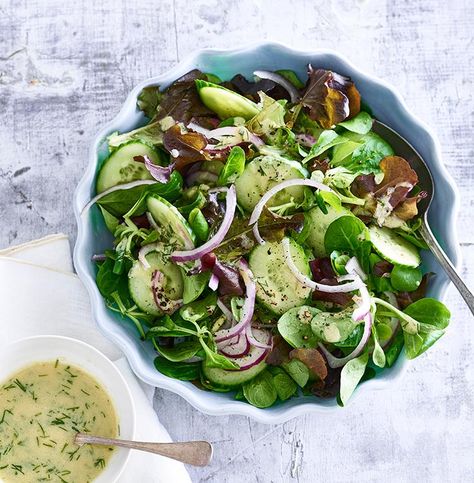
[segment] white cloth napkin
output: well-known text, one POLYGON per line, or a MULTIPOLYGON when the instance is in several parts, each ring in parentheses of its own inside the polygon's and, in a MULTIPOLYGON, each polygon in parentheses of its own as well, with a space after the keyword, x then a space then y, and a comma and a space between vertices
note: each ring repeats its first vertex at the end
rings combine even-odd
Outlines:
MULTIPOLYGON (((68 237, 59 233, 28 243, 5 249, 0 251, 0 350, 5 344, 25 337, 37 335, 64 335, 82 340, 94 346, 115 363, 129 384, 135 402, 137 423, 136 434, 137 440, 163 442, 170 442, 171 438, 165 428, 160 423, 152 405, 154 388, 137 380, 120 350, 105 338, 97 329, 91 315, 87 293, 79 279, 73 272, 68 237)), ((191 483, 190 477, 182 464, 163 457, 132 450, 128 464, 119 480, 120 483, 191 483)))

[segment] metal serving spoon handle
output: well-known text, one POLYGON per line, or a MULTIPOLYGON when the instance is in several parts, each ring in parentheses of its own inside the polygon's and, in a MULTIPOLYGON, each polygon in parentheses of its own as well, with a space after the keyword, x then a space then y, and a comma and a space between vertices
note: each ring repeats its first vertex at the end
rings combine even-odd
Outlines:
POLYGON ((422 223, 420 229, 420 233, 439 263, 442 267, 465 301, 474 316, 474 296, 473 294, 461 278, 456 269, 447 256, 437 241, 432 232, 426 219, 426 213, 422 220, 422 223))
POLYGON ((77 433, 74 442, 79 446, 86 444, 113 446, 135 449, 152 453, 174 459, 183 463, 198 466, 205 466, 209 464, 212 458, 213 448, 211 444, 205 441, 178 442, 174 443, 162 443, 140 442, 107 438, 81 433, 77 433))

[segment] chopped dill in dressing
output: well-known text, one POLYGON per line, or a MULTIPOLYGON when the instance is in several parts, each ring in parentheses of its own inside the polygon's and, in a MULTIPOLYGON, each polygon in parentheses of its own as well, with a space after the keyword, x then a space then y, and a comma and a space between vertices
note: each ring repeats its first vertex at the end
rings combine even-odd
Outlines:
POLYGON ((93 481, 104 469, 113 452, 113 448, 87 445, 80 447, 73 443, 76 432, 84 432, 114 438, 118 436, 118 420, 112 403, 108 394, 93 377, 77 367, 69 365, 58 360, 39 362, 18 371, 0 386, 0 481, 5 483, 16 482, 29 483, 46 481, 65 483, 85 483, 93 481))

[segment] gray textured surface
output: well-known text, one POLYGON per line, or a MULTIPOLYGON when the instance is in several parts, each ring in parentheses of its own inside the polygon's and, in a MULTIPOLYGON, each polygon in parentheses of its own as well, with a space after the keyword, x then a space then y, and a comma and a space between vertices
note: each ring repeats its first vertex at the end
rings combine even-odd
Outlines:
MULTIPOLYGON (((248 41, 264 39, 279 40, 298 48, 330 47, 348 56, 359 66, 396 85, 412 109, 439 133, 445 161, 462 194, 459 234, 464 258, 463 274, 474 287, 474 272, 466 273, 474 260, 474 206, 473 115, 474 42, 472 32, 474 5, 470 0, 372 1, 238 1, 128 1, 0 0, 0 248, 61 230, 75 237, 71 200, 73 190, 84 169, 90 140, 101 126, 117 112, 128 92, 138 81, 164 71, 196 47, 233 47, 248 41)), ((201 415, 179 397, 158 389, 155 403, 160 417, 175 439, 207 438, 216 444, 215 460, 209 469, 190 469, 194 481, 220 482, 363 481, 415 482, 474 481, 474 405, 473 332, 472 317, 452 288, 446 297, 453 314, 452 326, 442 342, 412 364, 401 384, 383 392, 366 394, 349 407, 330 417, 307 416, 278 426, 263 426, 241 417, 214 418, 201 415)))

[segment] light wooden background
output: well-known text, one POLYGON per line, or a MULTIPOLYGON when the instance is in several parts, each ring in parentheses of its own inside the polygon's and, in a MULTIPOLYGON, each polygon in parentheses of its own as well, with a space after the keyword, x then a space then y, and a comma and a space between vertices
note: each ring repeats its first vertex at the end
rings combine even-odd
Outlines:
MULTIPOLYGON (((441 139, 445 163, 459 186, 462 197, 458 229, 464 258, 463 275, 474 288, 474 272, 470 269, 474 261, 474 189, 473 99, 474 53, 472 30, 474 7, 472 0, 358 0, 293 1, 171 0, 161 1, 141 0, 0 0, 0 247, 59 231, 67 232, 74 241, 75 231, 71 200, 72 193, 85 167, 89 143, 99 128, 116 114, 130 89, 141 80, 165 71, 193 49, 205 47, 234 47, 253 40, 278 40, 300 49, 327 47, 340 51, 360 67, 396 85, 414 111, 435 129, 441 139)), ((259 425, 243 417, 208 417, 199 413, 179 397, 158 389, 155 404, 161 419, 176 440, 203 438, 214 441, 216 450, 213 465, 205 469, 190 469, 193 481, 222 482, 474 482, 474 418, 473 319, 455 291, 450 289, 447 300, 454 316, 448 333, 434 349, 413 363, 401 384, 383 392, 366 394, 349 407, 327 417, 308 416, 275 426, 259 425)))

